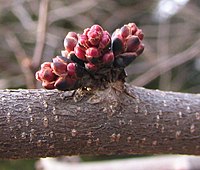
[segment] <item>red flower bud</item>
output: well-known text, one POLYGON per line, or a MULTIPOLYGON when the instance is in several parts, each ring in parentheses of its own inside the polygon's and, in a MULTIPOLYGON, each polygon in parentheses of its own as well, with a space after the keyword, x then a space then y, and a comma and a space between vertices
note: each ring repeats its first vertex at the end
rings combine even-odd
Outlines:
POLYGON ((67 65, 61 62, 55 61, 54 60, 52 64, 51 62, 51 68, 52 68, 54 73, 59 76, 62 76, 67 74, 67 65))
POLYGON ((110 34, 106 31, 104 31, 103 34, 102 38, 99 45, 99 48, 102 49, 106 48, 110 45, 111 41, 110 34))
POLYGON ((94 25, 89 29, 92 30, 99 32, 103 32, 103 29, 100 25, 96 24, 94 25))
POLYGON ((37 80, 51 82, 55 81, 57 77, 56 76, 53 72, 54 71, 50 68, 41 68, 41 71, 40 69, 37 73, 36 71, 36 76, 37 80))
POLYGON ((129 23, 128 25, 130 28, 132 36, 133 35, 135 34, 138 29, 135 23, 129 23))
POLYGON ((51 66, 51 62, 43 62, 45 63, 41 64, 41 69, 48 68, 52 67, 51 66))
POLYGON ((102 60, 103 64, 104 64, 108 65, 113 63, 114 59, 114 55, 112 51, 109 52, 103 55, 102 60))
POLYGON ((126 25, 125 25, 120 29, 120 33, 123 38, 129 37, 127 36, 130 35, 130 27, 126 25))
POLYGON ((87 36, 82 34, 83 35, 79 35, 78 38, 78 42, 80 46, 84 48, 88 48, 89 47, 88 42, 89 44, 87 36))
POLYGON ((81 60, 86 61, 85 55, 85 51, 83 51, 83 50, 79 45, 75 45, 77 46, 74 48, 75 55, 81 60))
POLYGON ((69 63, 67 66, 67 72, 69 76, 74 76, 75 78, 76 74, 76 64, 74 63, 69 63))
POLYGON ((65 48, 68 52, 73 51, 75 46, 76 46, 77 42, 77 40, 76 39, 72 37, 68 37, 66 36, 64 40, 64 46, 65 48))
POLYGON ((100 55, 98 49, 94 47, 91 47, 87 49, 86 52, 86 57, 89 62, 96 63, 97 62, 100 55))
POLYGON ((65 37, 72 37, 76 39, 77 40, 78 40, 78 36, 76 32, 68 32, 67 36, 65 37))
POLYGON ((93 25, 89 30, 88 32, 87 30, 87 36, 89 41, 92 46, 98 46, 102 38, 103 32, 103 30, 101 26, 97 25, 93 25))

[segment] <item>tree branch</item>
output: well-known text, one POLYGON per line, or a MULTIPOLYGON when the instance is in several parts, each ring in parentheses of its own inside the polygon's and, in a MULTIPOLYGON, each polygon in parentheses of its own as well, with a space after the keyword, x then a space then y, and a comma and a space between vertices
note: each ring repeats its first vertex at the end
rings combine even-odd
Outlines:
POLYGON ((71 92, 65 92, 41 90, 0 90, 0 158, 32 158, 52 156, 69 155, 83 155, 87 154, 92 155, 104 154, 108 155, 113 154, 166 154, 170 153, 177 154, 189 154, 200 155, 200 95, 158 91, 159 90, 150 90, 138 87, 132 86, 126 84, 123 90, 118 83, 110 85, 107 89, 103 90, 89 91, 77 91, 73 97, 71 92))

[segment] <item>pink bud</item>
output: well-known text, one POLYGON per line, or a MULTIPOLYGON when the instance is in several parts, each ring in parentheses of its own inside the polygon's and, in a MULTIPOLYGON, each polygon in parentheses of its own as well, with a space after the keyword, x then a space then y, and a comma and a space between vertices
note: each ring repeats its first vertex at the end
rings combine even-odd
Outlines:
POLYGON ((130 28, 132 36, 133 35, 135 34, 138 28, 137 27, 135 23, 129 23, 128 25, 130 28))
POLYGON ((46 68, 39 70, 37 74, 36 72, 37 77, 35 77, 39 79, 38 80, 50 82, 55 81, 56 77, 57 76, 53 73, 51 68, 46 68))
POLYGON ((130 33, 130 27, 129 27, 126 25, 125 25, 120 29, 120 33, 123 38, 129 37, 128 36, 130 33))
POLYGON ((65 48, 68 52, 73 51, 75 46, 76 46, 77 42, 77 40, 76 39, 72 37, 68 37, 66 36, 64 40, 64 46, 65 48))
POLYGON ((138 29, 136 33, 134 34, 138 36, 140 40, 143 40, 144 36, 144 35, 141 29, 138 29))
POLYGON ((100 49, 104 49, 104 48, 108 47, 111 42, 111 39, 109 34, 106 30, 105 32, 104 30, 102 38, 100 42, 99 47, 100 49))
POLYGON ((77 57, 78 58, 81 60, 85 61, 86 60, 85 55, 85 51, 83 51, 81 47, 78 45, 76 45, 76 47, 74 49, 75 54, 77 57))
POLYGON ((114 59, 114 55, 112 51, 109 52, 103 55, 102 60, 103 63, 105 64, 109 64, 113 63, 114 59))
POLYGON ((68 32, 67 36, 65 37, 72 37, 76 39, 77 41, 78 39, 78 37, 76 32, 68 32))
POLYGON ((59 76, 62 76, 67 74, 67 70, 66 72, 67 68, 67 65, 64 63, 59 61, 55 61, 55 59, 53 59, 53 63, 51 63, 51 68, 52 68, 54 73, 59 76))
POLYGON ((90 29, 90 30, 94 30, 99 32, 103 32, 103 29, 100 25, 97 24, 93 25, 90 29))
POLYGON ((67 66, 67 72, 69 76, 76 76, 76 64, 74 63, 69 63, 67 66))
POLYGON ((98 58, 99 58, 100 55, 98 49, 94 47, 91 47, 87 49, 86 52, 86 57, 89 62, 96 63, 98 58))
POLYGON ((88 48, 89 47, 88 43, 88 39, 86 35, 81 34, 80 36, 79 34, 78 41, 79 45, 80 45, 85 48, 88 48))
POLYGON ((51 66, 51 62, 43 62, 45 63, 41 64, 41 69, 48 68, 52 67, 51 66))

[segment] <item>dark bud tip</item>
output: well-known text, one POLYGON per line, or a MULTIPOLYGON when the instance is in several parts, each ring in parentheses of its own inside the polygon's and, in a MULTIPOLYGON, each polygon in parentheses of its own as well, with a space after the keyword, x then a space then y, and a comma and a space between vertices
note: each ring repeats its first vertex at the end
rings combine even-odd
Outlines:
POLYGON ((54 73, 59 76, 64 75, 68 72, 66 72, 67 68, 67 65, 61 62, 57 61, 53 61, 53 63, 51 63, 51 67, 54 73))
POLYGON ((83 67, 84 67, 84 61, 80 59, 76 56, 74 52, 70 52, 68 55, 68 58, 79 65, 83 67))
POLYGON ((63 91, 72 90, 76 88, 76 79, 74 79, 67 77, 61 77, 55 82, 55 86, 54 84, 55 88, 57 88, 59 90, 63 91))
POLYGON ((115 67, 124 68, 130 64, 131 64, 133 60, 137 57, 137 55, 134 51, 134 53, 124 53, 120 55, 117 56, 114 62, 114 65, 115 67))
POLYGON ((140 41, 138 37, 136 36, 130 36, 129 38, 128 36, 127 45, 127 50, 125 51, 130 52, 135 52, 139 46, 140 45, 140 41))
POLYGON ((144 50, 144 44, 140 44, 140 45, 137 50, 136 52, 138 56, 142 54, 144 50))
POLYGON ((115 56, 123 52, 124 51, 124 47, 123 42, 120 38, 116 37, 117 38, 114 38, 111 45, 111 49, 113 52, 115 56))

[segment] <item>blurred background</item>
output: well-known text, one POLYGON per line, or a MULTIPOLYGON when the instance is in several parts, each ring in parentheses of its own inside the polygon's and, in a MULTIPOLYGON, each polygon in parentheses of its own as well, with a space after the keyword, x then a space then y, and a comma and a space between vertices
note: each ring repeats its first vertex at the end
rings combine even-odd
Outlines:
MULTIPOLYGON (((149 88, 156 89, 185 92, 196 93, 200 93, 200 10, 200 1, 196 0, 99 0, 55 0, 0 0, 0 89, 13 88, 41 88, 35 81, 34 75, 43 61, 51 61, 52 56, 59 55, 63 47, 63 40, 68 31, 82 32, 84 28, 89 27, 95 23, 100 25, 111 33, 117 28, 122 26, 130 22, 135 22, 143 31, 145 35, 144 41, 145 47, 144 53, 131 64, 127 69, 127 81, 132 84, 149 88)), ((34 160, 28 161, 4 161, 0 162, 0 170, 19 169, 25 169, 29 170, 34 169, 34 160)))

